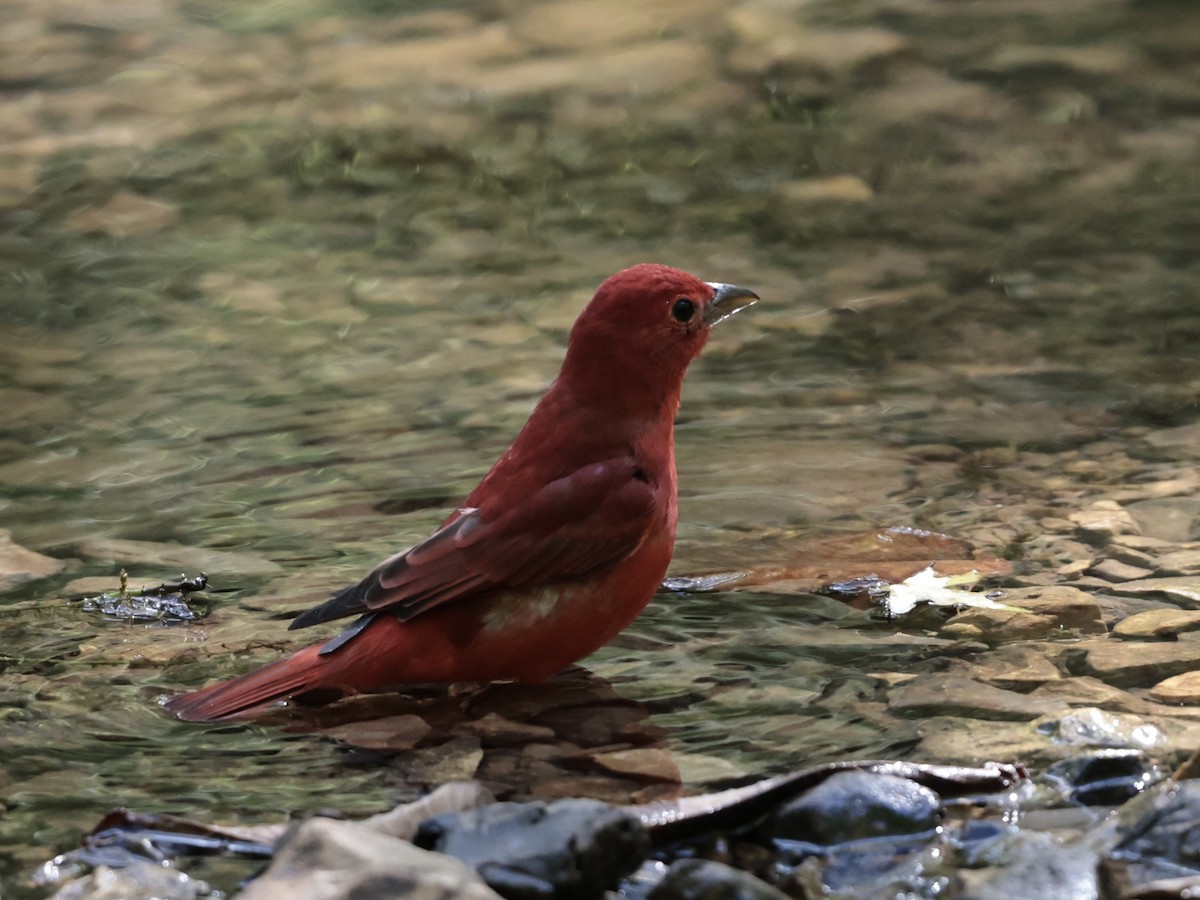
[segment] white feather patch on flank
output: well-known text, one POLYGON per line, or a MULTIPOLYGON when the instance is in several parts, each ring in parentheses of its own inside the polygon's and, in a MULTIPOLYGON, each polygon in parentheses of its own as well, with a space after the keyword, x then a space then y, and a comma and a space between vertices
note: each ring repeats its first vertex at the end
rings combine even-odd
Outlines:
POLYGON ((511 591, 499 596, 484 617, 483 631, 497 631, 518 625, 532 626, 587 599, 595 589, 594 584, 552 584, 532 591, 511 591))

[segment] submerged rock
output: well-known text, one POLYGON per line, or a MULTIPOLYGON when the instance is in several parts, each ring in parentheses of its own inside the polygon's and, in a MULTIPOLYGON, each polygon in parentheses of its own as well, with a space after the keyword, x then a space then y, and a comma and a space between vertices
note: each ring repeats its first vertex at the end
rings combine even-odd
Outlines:
POLYGON ((1088 648, 1084 663, 1086 672, 1119 687, 1150 687, 1165 678, 1200 668, 1200 640, 1181 640, 1172 642, 1110 641, 1099 642, 1088 648))
POLYGON ((58 573, 65 565, 63 561, 31 551, 13 542, 9 531, 0 528, 0 591, 6 591, 26 582, 58 573))
POLYGON ((1200 530, 1196 527, 1200 514, 1200 498, 1192 496, 1174 496, 1137 501, 1128 505, 1128 510, 1138 524, 1138 533, 1170 542, 1192 541, 1200 537, 1200 530))
POLYGON ((1155 560, 1155 573, 1161 576, 1192 576, 1200 574, 1200 550, 1187 548, 1163 554, 1155 560))
POLYGON ((1069 514, 1068 518, 1076 527, 1081 537, 1091 542, 1102 544, 1106 543, 1118 535, 1139 534, 1140 530, 1133 516, 1118 503, 1110 500, 1100 500, 1095 502, 1088 508, 1069 514))
POLYGON ((1113 593, 1143 597, 1165 596, 1173 602, 1185 607, 1193 609, 1200 605, 1200 577, 1193 575, 1159 577, 1143 579, 1111 585, 1110 589, 1113 593))
POLYGON ((889 709, 897 715, 919 717, 938 715, 966 716, 983 719, 1014 721, 1026 721, 1055 712, 1060 708, 1053 702, 992 686, 968 677, 949 673, 937 673, 920 676, 893 690, 889 698, 889 709))
POLYGON ((1153 574, 1153 570, 1130 564, 1114 559, 1105 559, 1093 565, 1087 570, 1088 574, 1109 582, 1124 582, 1147 578, 1153 574))
POLYGON ((1132 614, 1118 622, 1113 629, 1113 633, 1116 637, 1135 639, 1172 638, 1184 632, 1200 630, 1200 610, 1182 610, 1174 608, 1158 608, 1132 614))
POLYGON ((1000 645, 994 650, 976 657, 971 666, 972 677, 997 687, 1025 694, 1050 682, 1061 680, 1062 676, 1057 666, 1048 658, 1044 650, 1025 645, 1010 645, 1000 645))
POLYGON ((118 192, 102 206, 81 209, 69 217, 65 224, 67 228, 82 232, 99 232, 118 237, 158 232, 177 224, 181 216, 180 208, 176 205, 122 190, 118 192))
POLYGON ((940 631, 943 636, 998 642, 1025 639, 1047 639, 1071 637, 1075 634, 1093 634, 1106 632, 1099 605, 1090 594, 1070 586, 1048 586, 1006 591, 1002 599, 1004 605, 1015 609, 968 609, 947 621, 940 631))

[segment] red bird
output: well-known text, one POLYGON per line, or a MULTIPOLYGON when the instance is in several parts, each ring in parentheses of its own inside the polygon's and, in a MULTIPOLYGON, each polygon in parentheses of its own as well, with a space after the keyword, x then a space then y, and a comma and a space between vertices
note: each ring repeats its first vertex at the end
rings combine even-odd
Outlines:
POLYGON ((759 298, 746 288, 706 282, 667 266, 642 264, 607 278, 573 325, 562 369, 515 440, 464 502, 427 540, 382 562, 359 583, 294 619, 292 630, 354 615, 361 616, 337 636, 230 681, 168 699, 165 707, 185 720, 208 721, 253 715, 267 705, 291 698, 349 694, 397 684, 512 679, 539 683, 608 642, 645 608, 664 576, 672 555, 678 519, 673 427, 686 368, 706 344, 710 327, 759 298))

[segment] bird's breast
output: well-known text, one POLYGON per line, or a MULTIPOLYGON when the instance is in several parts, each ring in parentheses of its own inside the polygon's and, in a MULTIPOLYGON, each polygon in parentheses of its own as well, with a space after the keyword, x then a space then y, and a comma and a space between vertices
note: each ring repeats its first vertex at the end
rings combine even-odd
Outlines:
POLYGON ((637 549, 617 565, 585 577, 499 592, 482 604, 476 633, 464 649, 465 669, 477 670, 480 678, 511 677, 538 682, 587 655, 612 639, 642 612, 658 588, 670 562, 674 536, 670 529, 657 529, 637 549))

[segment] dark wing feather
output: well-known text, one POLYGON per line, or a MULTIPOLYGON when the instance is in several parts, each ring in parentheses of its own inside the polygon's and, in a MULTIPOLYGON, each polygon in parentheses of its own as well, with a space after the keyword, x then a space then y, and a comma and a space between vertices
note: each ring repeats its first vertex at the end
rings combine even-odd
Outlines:
POLYGON ((450 521, 422 543, 383 562, 361 582, 296 618, 289 627, 300 628, 347 616, 388 609, 404 621, 444 603, 498 589, 540 584, 577 577, 618 563, 638 547, 655 522, 657 487, 649 482, 630 458, 618 458, 586 466, 512 501, 498 496, 450 521))

